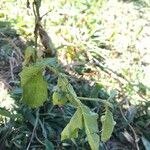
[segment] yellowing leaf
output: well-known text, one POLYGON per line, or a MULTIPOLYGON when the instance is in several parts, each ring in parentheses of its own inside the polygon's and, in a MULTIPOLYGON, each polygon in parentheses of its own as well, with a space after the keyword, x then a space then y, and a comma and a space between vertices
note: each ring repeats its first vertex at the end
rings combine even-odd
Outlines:
POLYGON ((25 66, 31 62, 35 62, 36 57, 36 53, 35 49, 31 46, 27 47, 25 51, 25 55, 23 65, 25 66))
POLYGON ((62 105, 66 103, 67 102, 67 98, 61 94, 62 93, 55 91, 57 92, 54 92, 52 97, 53 99, 53 105, 62 105))
MULTIPOLYGON (((72 118, 69 123, 65 128, 61 134, 61 138, 62 140, 72 138, 77 138, 78 136, 78 129, 80 129, 84 128, 88 139, 89 144, 92 150, 98 150, 99 148, 100 139, 98 133, 99 132, 97 122, 98 115, 97 114, 92 112, 88 107, 81 103, 76 94, 73 88, 66 77, 65 76, 61 74, 59 77, 57 85, 60 90, 64 93, 66 97, 73 105, 77 107, 77 111, 76 112, 72 118)), ((57 95, 53 95, 56 96, 58 98, 59 96, 57 95)))
POLYGON ((42 75, 43 71, 47 65, 53 71, 54 71, 58 70, 53 67, 55 66, 56 68, 56 59, 54 58, 48 58, 41 61, 39 61, 34 65, 27 67, 26 66, 20 74, 21 80, 21 86, 23 89, 23 101, 31 107, 38 107, 42 105, 45 100, 46 102, 47 96, 47 82, 44 80, 42 75))
POLYGON ((40 72, 42 71, 40 70, 44 70, 43 69, 41 65, 36 65, 38 66, 35 65, 33 66, 25 67, 20 74, 21 80, 21 86, 24 87, 27 83, 31 81, 33 77, 34 77, 40 72))
POLYGON ((100 140, 98 133, 99 132, 97 122, 98 115, 95 113, 90 111, 90 110, 87 106, 83 105, 82 106, 82 112, 84 123, 85 130, 88 140, 90 146, 92 150, 99 150, 99 146, 100 140))
POLYGON ((43 70, 42 66, 38 65, 40 66, 32 66, 24 68, 20 75, 21 77, 21 85, 23 89, 23 101, 28 105, 31 107, 38 107, 42 105, 45 100, 46 102, 47 96, 47 83, 43 78, 42 74, 43 70))
POLYGON ((72 138, 77 138, 78 136, 78 130, 83 128, 82 116, 82 112, 80 108, 79 107, 73 116, 70 121, 64 129, 61 134, 61 140, 72 138))
POLYGON ((66 79, 65 75, 61 74, 59 76, 57 85, 58 87, 62 92, 62 94, 63 92, 68 101, 70 101, 70 104, 71 102, 74 106, 78 107, 80 102, 81 101, 77 99, 77 96, 72 86, 69 82, 67 78, 66 79))
POLYGON ((58 80, 58 84, 59 88, 65 92, 67 92, 68 94, 68 92, 75 97, 77 97, 77 96, 72 86, 69 82, 67 78, 63 75, 61 75, 58 80))
POLYGON ((102 130, 101 139, 104 143, 105 142, 110 138, 113 131, 113 129, 116 123, 115 122, 113 118, 113 116, 109 109, 107 107, 106 109, 105 116, 104 114, 101 118, 102 126, 102 130))

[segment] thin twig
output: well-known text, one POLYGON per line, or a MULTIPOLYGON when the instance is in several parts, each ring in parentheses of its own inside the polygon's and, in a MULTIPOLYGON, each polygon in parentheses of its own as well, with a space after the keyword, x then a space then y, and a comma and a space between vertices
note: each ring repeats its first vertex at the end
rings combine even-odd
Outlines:
POLYGON ((33 6, 33 11, 35 19, 35 25, 34 30, 35 44, 35 49, 37 49, 37 46, 38 34, 37 26, 39 22, 38 21, 37 13, 36 12, 35 7, 35 3, 33 1, 32 8, 33 6))
POLYGON ((26 4, 27 8, 30 8, 30 4, 29 0, 27 0, 26 4))
POLYGON ((102 103, 106 103, 106 100, 105 100, 98 98, 94 98, 82 97, 77 97, 78 99, 88 101, 97 101, 102 103))
POLYGON ((41 19, 53 10, 50 10, 44 14, 40 17, 40 20, 43 20, 41 19))
POLYGON ((38 124, 39 116, 39 108, 36 112, 36 119, 32 133, 29 144, 28 145, 26 150, 29 150, 31 144, 35 135, 35 131, 38 124))
POLYGON ((135 144, 137 150, 140 150, 138 144, 138 138, 136 133, 134 129, 130 124, 126 118, 122 110, 121 106, 119 106, 120 111, 123 118, 127 123, 133 133, 134 137, 135 142, 134 140, 135 144))
POLYGON ((12 61, 13 60, 9 59, 10 69, 11 76, 13 81, 14 81, 14 77, 13 68, 12 61))
POLYGON ((39 143, 45 146, 45 144, 38 138, 37 133, 35 130, 35 137, 39 143))

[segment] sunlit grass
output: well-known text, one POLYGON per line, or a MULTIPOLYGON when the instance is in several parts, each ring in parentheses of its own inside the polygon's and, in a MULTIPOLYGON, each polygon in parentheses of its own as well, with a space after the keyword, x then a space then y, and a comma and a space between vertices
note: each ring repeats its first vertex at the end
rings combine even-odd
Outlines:
POLYGON ((14 101, 11 97, 8 91, 8 87, 7 89, 6 86, 4 82, 0 80, 0 107, 3 108, 7 109, 8 110, 12 110, 14 106, 15 106, 14 101))

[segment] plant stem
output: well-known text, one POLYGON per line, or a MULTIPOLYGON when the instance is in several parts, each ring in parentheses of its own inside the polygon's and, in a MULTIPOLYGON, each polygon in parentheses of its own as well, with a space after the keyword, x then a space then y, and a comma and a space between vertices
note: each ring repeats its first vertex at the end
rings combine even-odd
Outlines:
POLYGON ((106 100, 105 100, 98 98, 94 98, 82 97, 77 97, 78 99, 88 101, 97 101, 102 103, 106 103, 106 100))
POLYGON ((30 150, 29 149, 34 137, 36 128, 38 124, 39 116, 39 108, 36 112, 36 119, 32 133, 29 144, 28 145, 26 150, 30 150))

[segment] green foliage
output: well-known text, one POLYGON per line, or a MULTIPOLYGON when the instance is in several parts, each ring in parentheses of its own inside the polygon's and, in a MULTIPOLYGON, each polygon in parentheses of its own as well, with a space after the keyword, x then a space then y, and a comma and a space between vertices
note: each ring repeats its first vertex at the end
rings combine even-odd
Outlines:
MULTIPOLYGON (((78 130, 80 129, 84 129, 88 139, 88 141, 92 150, 98 150, 99 146, 99 142, 98 127, 97 121, 98 115, 90 110, 88 107, 81 103, 76 94, 73 88, 67 79, 62 73, 59 77, 57 86, 58 86, 62 93, 65 93, 66 98, 76 107, 77 107, 77 110, 73 116, 69 123, 62 132, 61 137, 62 140, 69 138, 77 138, 78 136, 78 130)), ((57 100, 53 99, 54 102, 52 103, 56 103, 56 101, 57 100)), ((63 103, 65 102, 63 101, 61 102, 63 103)), ((59 105, 60 103, 60 102, 58 103, 59 105)))
POLYGON ((21 73, 20 72, 21 82, 21 86, 23 89, 23 101, 31 107, 38 107, 42 105, 46 100, 48 95, 47 90, 47 83, 43 77, 43 72, 46 66, 46 65, 50 64, 53 65, 54 61, 54 59, 46 59, 43 61, 37 62, 37 63, 28 67, 25 67, 21 73))
POLYGON ((92 150, 98 150, 99 148, 100 139, 99 138, 99 134, 98 134, 99 132, 97 122, 98 115, 95 113, 91 112, 89 108, 85 106, 83 106, 81 107, 82 111, 82 112, 84 123, 85 132, 86 132, 88 140, 92 150))
POLYGON ((66 103, 67 102, 67 98, 63 95, 64 94, 60 92, 62 91, 58 92, 60 91, 56 92, 58 91, 54 92, 52 97, 53 101, 53 105, 62 105, 66 103))
POLYGON ((53 145, 50 141, 46 139, 45 142, 45 144, 46 150, 54 150, 54 146, 53 145))
MULTIPOLYGON (((64 104, 68 101, 77 108, 77 110, 73 116, 69 123, 64 129, 62 132, 61 137, 62 140, 70 138, 77 138, 78 136, 78 130, 80 129, 84 129, 90 146, 92 150, 98 150, 100 141, 98 133, 99 132, 98 127, 97 121, 98 115, 90 110, 88 107, 81 103, 76 94, 73 88, 69 82, 65 75, 60 73, 59 76, 57 84, 57 88, 55 92, 53 94, 53 104, 56 105, 60 105, 64 104)), ((43 80, 42 73, 45 66, 46 68, 47 61, 44 61, 28 67, 23 68, 25 69, 21 72, 21 85, 23 88, 23 100, 31 107, 37 107, 41 106, 46 99, 47 97, 47 86, 46 81, 43 80)), ((110 126, 113 120, 111 112, 107 110, 105 116, 105 120, 103 120, 103 125, 102 140, 107 140, 109 139, 113 130, 113 126, 110 126)))
POLYGON ((70 121, 62 132, 61 135, 61 140, 75 138, 79 137, 78 136, 78 131, 79 129, 83 129, 83 125, 82 114, 81 116, 82 112, 81 108, 78 108, 73 116, 70 121))
POLYGON ((108 108, 107 106, 106 108, 105 115, 104 115, 101 117, 102 127, 101 139, 104 143, 105 142, 110 138, 113 131, 113 129, 116 123, 115 122, 113 118, 113 116, 109 109, 108 108))
POLYGON ((20 119, 21 117, 21 115, 19 114, 13 114, 9 111, 3 108, 0 108, 0 118, 2 116, 7 117, 13 119, 20 119))
POLYGON ((80 101, 77 99, 77 96, 73 88, 69 82, 65 75, 60 73, 58 78, 57 87, 58 92, 62 94, 61 95, 63 100, 63 102, 68 101, 75 106, 78 107, 80 101))
POLYGON ((23 65, 25 66, 30 63, 33 62, 35 62, 36 58, 36 53, 35 49, 31 46, 28 46, 25 51, 25 53, 23 65))
POLYGON ((67 139, 76 138, 78 137, 78 133, 79 129, 84 129, 88 139, 88 141, 92 150, 98 150, 99 148, 99 140, 97 120, 98 115, 95 113, 91 112, 89 108, 82 104, 81 107, 77 108, 77 110, 71 119, 69 123, 62 132, 61 134, 61 138, 62 140, 67 139))
POLYGON ((39 65, 31 65, 33 66, 25 67, 20 74, 21 80, 21 86, 23 87, 27 84, 29 84, 27 83, 31 81, 29 80, 33 80, 31 79, 37 76, 37 74, 42 73, 44 69, 43 66, 39 65))
POLYGON ((40 66, 33 66, 31 67, 25 68, 21 74, 21 78, 22 80, 21 85, 23 89, 23 101, 31 107, 38 107, 42 105, 44 101, 45 102, 47 98, 47 82, 44 80, 42 75, 43 71, 42 67, 40 66))

